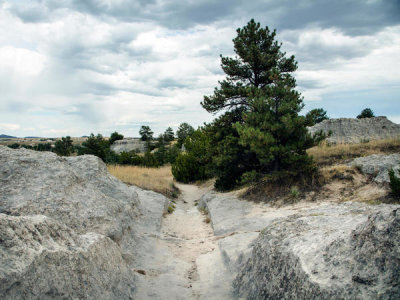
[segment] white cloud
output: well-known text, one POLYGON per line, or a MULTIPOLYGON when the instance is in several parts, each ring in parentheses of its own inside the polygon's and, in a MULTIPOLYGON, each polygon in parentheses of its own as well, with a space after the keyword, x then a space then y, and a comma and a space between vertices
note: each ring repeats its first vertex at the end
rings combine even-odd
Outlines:
MULTIPOLYGON (((182 121, 197 126, 213 117, 200 107, 203 95, 209 95, 224 76, 221 72, 219 54, 233 55, 232 39, 236 35, 235 30, 251 12, 260 7, 271 7, 264 3, 237 4, 237 9, 227 10, 220 4, 209 1, 193 1, 182 3, 175 1, 141 1, 137 2, 115 1, 48 1, 1 2, 0 7, 0 88, 2 92, 0 103, 0 118, 4 124, 19 124, 19 128, 1 127, 5 131, 20 132, 19 136, 34 135, 81 135, 100 132, 107 134, 117 129, 126 135, 137 135, 139 124, 150 124, 156 133, 164 131, 167 126, 177 127, 182 121), (215 14, 204 19, 189 20, 187 14, 208 16, 213 7, 215 14)), ((310 22, 300 26, 289 26, 290 30, 279 31, 278 39, 288 53, 295 53, 300 67, 296 75, 300 89, 306 100, 312 100, 324 103, 326 95, 369 88, 378 91, 383 88, 392 92, 394 86, 400 86, 399 61, 397 57, 400 52, 400 26, 389 26, 367 35, 349 35, 343 26, 322 26, 320 22, 310 22)), ((285 15, 288 6, 273 4, 273 11, 285 15)))
POLYGON ((26 49, 21 48, 17 48, 9 46, 0 47, 0 69, 5 73, 9 75, 16 73, 15 75, 20 76, 33 76, 37 75, 41 73, 45 65, 46 57, 37 52, 26 49))
MULTIPOLYGON (((325 57, 308 58, 303 61, 299 60, 299 69, 295 75, 300 84, 300 89, 307 100, 321 100, 325 94, 329 93, 371 89, 380 89, 392 86, 400 86, 400 60, 394 59, 400 51, 400 26, 396 27, 388 28, 373 36, 354 37, 346 36, 342 33, 330 30, 313 30, 312 33, 301 33, 298 42, 298 50, 301 58, 301 51, 305 51, 304 48, 310 48, 308 52, 311 57, 312 49, 316 44, 325 45, 319 50, 327 48, 333 48, 332 53, 337 53, 334 55, 329 55, 325 56, 326 62, 321 59, 325 57), (360 55, 356 56, 350 55, 346 56, 348 53, 347 48, 354 48, 359 49, 360 55), (311 81, 315 83, 316 87, 309 88, 301 86, 301 81, 311 81), (340 49, 345 49, 342 53, 340 49)), ((320 55, 315 49, 316 55, 320 55)))
POLYGON ((21 126, 18 124, 2 123, 0 123, 0 130, 6 132, 11 131, 15 131, 19 129, 20 129, 21 126))

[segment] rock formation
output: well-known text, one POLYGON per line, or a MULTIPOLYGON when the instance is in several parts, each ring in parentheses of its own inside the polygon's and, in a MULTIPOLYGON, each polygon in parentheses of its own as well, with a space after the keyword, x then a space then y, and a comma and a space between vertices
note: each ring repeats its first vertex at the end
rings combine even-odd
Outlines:
POLYGON ((114 142, 111 146, 111 150, 112 150, 117 153, 135 151, 141 152, 145 152, 146 150, 146 142, 143 141, 139 139, 125 139, 121 140, 118 140, 114 142))
POLYGON ((306 203, 278 208, 274 208, 264 204, 256 204, 238 199, 233 193, 221 194, 210 192, 202 197, 199 206, 208 210, 214 232, 218 236, 219 248, 232 275, 219 280, 225 281, 233 277, 233 294, 240 299, 397 299, 400 295, 400 205, 372 205, 360 203, 346 202, 341 204, 323 203, 306 203))
POLYGON ((348 118, 331 119, 325 120, 309 128, 310 133, 313 134, 321 130, 326 134, 331 133, 331 135, 327 138, 327 142, 332 144, 345 143, 358 143, 366 141, 400 137, 400 125, 390 121, 385 117, 380 117, 356 119, 348 118))
POLYGON ((68 298, 129 299, 134 297, 136 274, 132 274, 132 269, 137 263, 144 231, 153 233, 159 230, 163 213, 168 202, 166 198, 156 193, 144 192, 138 188, 127 186, 109 174, 105 165, 99 158, 89 155, 74 157, 61 157, 49 152, 39 152, 23 149, 14 150, 0 145, 0 298, 27 299, 68 298), (143 219, 143 213, 149 214, 143 219))
POLYGON ((400 166, 400 154, 383 155, 381 154, 374 154, 369 156, 364 157, 360 157, 353 160, 350 165, 354 166, 358 168, 365 174, 372 176, 374 181, 381 184, 384 183, 389 183, 389 177, 388 170, 393 169, 399 176, 400 166))
POLYGON ((354 203, 345 203, 338 205, 331 205, 277 220, 262 231, 256 242, 250 257, 235 279, 234 286, 239 296, 248 299, 400 299, 400 207, 390 206, 369 207, 354 203))

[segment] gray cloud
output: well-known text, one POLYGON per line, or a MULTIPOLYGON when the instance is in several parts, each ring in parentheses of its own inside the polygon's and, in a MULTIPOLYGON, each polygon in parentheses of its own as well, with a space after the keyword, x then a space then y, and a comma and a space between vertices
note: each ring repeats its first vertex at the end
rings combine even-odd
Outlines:
POLYGON ((133 22, 146 22, 157 23, 168 28, 178 29, 186 29, 199 24, 208 24, 219 21, 230 23, 240 20, 245 21, 253 17, 257 20, 279 30, 304 28, 313 23, 323 28, 336 27, 351 35, 362 35, 374 33, 387 26, 398 24, 400 20, 400 2, 396 0, 375 1, 353 0, 334 1, 328 0, 314 1, 310 0, 296 1, 289 0, 275 1, 256 1, 234 0, 229 2, 216 0, 201 0, 190 2, 183 2, 179 0, 165 1, 109 1, 105 2, 94 0, 79 0, 61 1, 49 0, 37 1, 20 1, 12 3, 10 11, 26 22, 48 21, 52 16, 65 9, 89 14, 103 18, 113 18, 120 21, 133 22))
MULTIPOLYGON (((0 60, 0 85, 2 92, 0 103, 2 123, 12 124, 16 120, 25 128, 23 121, 37 127, 40 122, 47 123, 59 133, 64 127, 72 127, 79 135, 80 127, 90 128, 127 128, 146 124, 165 130, 164 126, 191 120, 199 125, 209 116, 198 105, 204 95, 210 94, 224 74, 219 65, 219 55, 233 55, 233 46, 231 40, 235 35, 235 28, 244 26, 251 18, 272 29, 276 28, 284 50, 295 55, 299 63, 298 84, 306 99, 327 99, 330 109, 334 110, 333 99, 340 97, 356 97, 357 91, 364 92, 368 87, 375 96, 379 88, 387 90, 389 100, 399 84, 399 75, 395 69, 394 46, 400 34, 394 25, 400 25, 400 4, 398 0, 376 1, 352 0, 334 1, 322 0, 318 1, 304 0, 261 1, 236 0, 230 1, 208 0, 187 1, 169 0, 134 1, 70 0, 39 0, 3 1, 7 5, 0 5, 0 50, 10 61, 0 60), (42 56, 43 62, 30 64, 42 56), (379 52, 388 54, 375 57, 379 52), (19 18, 9 17, 8 13, 19 18)), ((19 135, 45 135, 38 133, 27 133, 19 135)), ((357 99, 357 106, 364 100, 357 99)))

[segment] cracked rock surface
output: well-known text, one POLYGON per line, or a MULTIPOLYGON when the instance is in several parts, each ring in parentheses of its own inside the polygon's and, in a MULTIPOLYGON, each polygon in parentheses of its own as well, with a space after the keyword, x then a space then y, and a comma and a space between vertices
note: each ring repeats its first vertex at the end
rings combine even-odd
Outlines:
POLYGON ((65 298, 88 299, 132 299, 136 291, 137 273, 133 271, 139 257, 139 252, 146 239, 144 232, 155 232, 159 230, 163 213, 168 201, 164 196, 154 193, 148 193, 138 188, 128 186, 109 174, 104 163, 99 158, 89 155, 74 157, 61 157, 49 152, 39 152, 23 149, 15 150, 0 145, 0 299, 61 299, 65 298))
POLYGON ((395 138, 400 137, 400 125, 392 122, 382 115, 381 117, 367 118, 358 119, 348 118, 327 119, 313 126, 308 128, 311 134, 313 134, 321 130, 327 135, 331 131, 331 135, 326 139, 328 143, 334 144, 343 143, 360 143, 365 141, 395 138))

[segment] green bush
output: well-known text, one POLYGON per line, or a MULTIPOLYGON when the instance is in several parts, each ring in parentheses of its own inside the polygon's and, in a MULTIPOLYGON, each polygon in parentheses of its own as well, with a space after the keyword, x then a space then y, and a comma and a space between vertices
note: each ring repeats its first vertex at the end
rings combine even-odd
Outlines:
POLYGON ((74 150, 73 143, 72 145, 72 140, 70 136, 65 136, 67 137, 62 137, 61 140, 57 140, 55 144, 54 150, 53 150, 57 155, 62 156, 68 156, 72 154, 74 150))
POLYGON ((148 151, 147 151, 143 157, 142 158, 142 163, 141 161, 142 166, 149 167, 159 167, 160 165, 155 155, 148 151))
POLYGON ((199 165, 196 158, 193 154, 189 153, 180 153, 176 159, 175 164, 172 165, 172 173, 175 179, 180 182, 187 183, 195 181, 203 178, 205 174, 201 174, 201 168, 205 169, 199 165))
POLYGON ((121 140, 125 137, 123 135, 118 133, 119 132, 114 131, 116 132, 113 132, 110 136, 109 140, 109 144, 111 145, 117 140, 121 140))
POLYGON ((19 149, 20 148, 20 144, 16 143, 12 143, 14 144, 8 145, 9 148, 15 149, 19 149))
POLYGON ((398 178, 395 174, 395 172, 393 169, 389 170, 390 186, 390 187, 394 196, 398 198, 400 198, 400 178, 398 178))
POLYGON ((375 117, 373 111, 369 108, 367 108, 363 110, 362 111, 357 117, 359 119, 366 118, 370 118, 375 117))
POLYGON ((137 155, 135 151, 131 151, 127 152, 123 152, 119 154, 118 160, 119 164, 126 165, 140 165, 142 161, 141 157, 138 155, 137 155))

